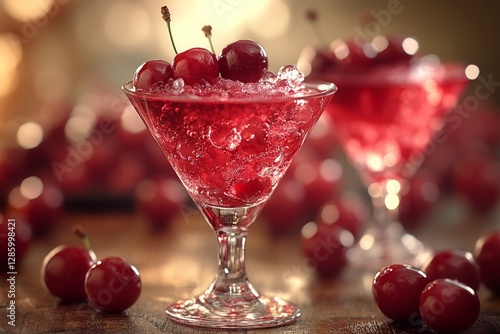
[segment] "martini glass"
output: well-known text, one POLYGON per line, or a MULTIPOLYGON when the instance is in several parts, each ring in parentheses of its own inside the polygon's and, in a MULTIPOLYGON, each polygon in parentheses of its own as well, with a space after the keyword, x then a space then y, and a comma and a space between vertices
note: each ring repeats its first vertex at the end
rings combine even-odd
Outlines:
POLYGON ((337 88, 331 83, 306 83, 304 92, 286 96, 234 98, 205 96, 201 97, 152 94, 135 91, 131 82, 127 82, 123 89, 208 223, 215 232, 218 243, 218 270, 215 280, 205 292, 192 298, 175 302, 166 309, 167 316, 173 320, 189 325, 220 328, 254 328, 278 326, 295 321, 300 315, 299 309, 294 305, 276 297, 265 296, 256 291, 248 279, 245 268, 245 245, 247 232, 280 180, 337 88))
POLYGON ((467 84, 464 66, 457 64, 444 64, 434 61, 422 61, 420 63, 388 66, 349 72, 331 71, 320 73, 312 73, 311 77, 334 82, 340 87, 334 103, 325 108, 333 120, 337 136, 349 160, 358 171, 361 178, 368 190, 373 206, 373 219, 366 232, 350 255, 354 265, 369 270, 377 270, 386 265, 397 262, 420 266, 430 254, 430 249, 415 237, 405 232, 398 220, 398 208, 401 190, 404 186, 407 179, 411 178, 424 159, 433 137, 442 126, 448 111, 453 108, 467 84))

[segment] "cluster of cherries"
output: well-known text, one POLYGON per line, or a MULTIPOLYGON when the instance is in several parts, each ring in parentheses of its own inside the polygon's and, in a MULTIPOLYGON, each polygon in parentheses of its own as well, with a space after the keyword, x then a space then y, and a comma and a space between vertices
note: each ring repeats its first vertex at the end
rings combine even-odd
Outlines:
POLYGON ((75 227, 75 233, 81 237, 86 247, 63 245, 54 248, 44 259, 41 270, 41 281, 43 286, 53 295, 59 298, 64 302, 87 302, 97 310, 109 313, 120 313, 134 304, 140 295, 142 287, 139 273, 135 266, 125 259, 117 256, 111 256, 98 260, 86 235, 80 227, 75 227))
POLYGON ((406 322, 412 325, 421 324, 420 319, 431 329, 440 333, 454 333, 463 331, 472 326, 478 318, 480 310, 480 301, 476 293, 481 283, 496 294, 500 293, 500 268, 497 263, 500 255, 500 231, 496 231, 482 237, 478 240, 472 253, 458 250, 444 250, 437 252, 425 262, 421 269, 403 264, 393 264, 383 268, 374 276, 372 289, 374 300, 383 314, 389 318, 398 321, 406 322))
MULTIPOLYGON (((244 83, 259 81, 268 69, 268 61, 266 53, 262 46, 252 40, 238 40, 224 47, 218 57, 212 51, 198 47, 189 49, 181 53, 177 53, 173 39, 171 39, 176 55, 171 63, 161 60, 150 60, 141 65, 136 71, 133 78, 133 84, 136 89, 147 90, 156 83, 161 82, 166 83, 171 79, 183 79, 185 84, 191 85, 207 83, 211 84, 220 77, 232 80, 238 80, 244 83)), ((170 12, 164 5, 161 9, 163 19, 166 21, 170 33, 170 12)), ((211 26, 206 26, 202 29, 211 42, 211 26)))
MULTIPOLYGON (((313 73, 321 73, 325 71, 336 70, 365 70, 376 66, 383 65, 408 64, 418 50, 419 45, 417 40, 410 36, 402 35, 393 35, 389 36, 379 35, 370 40, 366 40, 360 36, 359 38, 337 39, 330 43, 328 47, 317 49, 312 53, 310 49, 306 49, 307 57, 313 73)), ((317 23, 318 15, 314 10, 308 10, 305 17, 313 24, 317 23)), ((327 44, 320 37, 319 39, 322 44, 327 44)))

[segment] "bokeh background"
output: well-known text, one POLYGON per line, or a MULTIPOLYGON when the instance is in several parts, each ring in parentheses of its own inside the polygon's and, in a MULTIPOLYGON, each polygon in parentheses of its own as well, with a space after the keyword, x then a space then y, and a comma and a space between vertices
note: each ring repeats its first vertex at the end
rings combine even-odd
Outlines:
MULTIPOLYGON (((485 174, 488 191, 481 188, 471 191, 488 197, 487 211, 498 209, 499 184, 490 175, 498 175, 499 109, 500 97, 500 44, 498 36, 499 1, 364 0, 360 1, 322 0, 120 0, 94 1, 56 0, 1 0, 0 5, 0 196, 2 207, 9 207, 16 197, 12 192, 27 176, 36 175, 23 187, 32 189, 30 197, 41 194, 40 181, 54 183, 66 198, 85 194, 102 201, 103 188, 115 195, 138 193, 137 186, 141 181, 156 175, 175 179, 155 145, 120 91, 121 84, 131 79, 136 68, 148 59, 164 59, 170 62, 174 55, 165 22, 161 19, 160 6, 167 4, 172 14, 173 35, 179 50, 209 45, 200 28, 209 23, 213 28, 213 43, 216 50, 237 39, 253 39, 263 45, 267 52, 271 71, 277 71, 281 65, 296 63, 303 48, 327 44, 334 39, 362 34, 372 37, 378 34, 406 34, 414 36, 420 43, 420 54, 434 53, 444 60, 477 65, 480 70, 479 77, 489 83, 490 93, 486 101, 481 101, 481 118, 469 117, 460 129, 450 134, 450 139, 427 165, 435 185, 416 195, 426 205, 439 199, 436 193, 453 193, 452 170, 458 158, 478 151, 487 156, 486 164, 481 161, 467 170, 474 177, 485 174), (317 23, 325 41, 318 40, 305 16, 307 9, 316 9, 319 15, 317 23), (82 144, 92 133, 96 142, 89 147, 82 144), (79 149, 79 156, 71 158, 71 148, 79 149)), ((330 183, 320 179, 316 183, 325 189, 336 189, 333 184, 350 174, 340 159, 330 165, 330 183)), ((477 85, 485 83, 476 79, 465 94, 474 95, 477 85)), ((417 206, 409 214, 420 219, 423 211, 417 206)), ((328 193, 311 207, 313 211, 332 193, 328 193)), ((483 198, 478 198, 478 209, 485 211, 483 198)), ((148 194, 153 189, 143 185, 142 192, 148 194)), ((318 193, 318 188, 309 187, 311 193, 318 193)), ((326 155, 317 159, 317 167, 326 155)))

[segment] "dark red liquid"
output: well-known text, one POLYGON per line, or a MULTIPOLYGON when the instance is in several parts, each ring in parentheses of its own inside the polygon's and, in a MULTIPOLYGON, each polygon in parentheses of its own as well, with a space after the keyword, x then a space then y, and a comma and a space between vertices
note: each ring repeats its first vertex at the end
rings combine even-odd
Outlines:
POLYGON ((194 200, 205 204, 222 207, 238 207, 256 204, 266 200, 281 179, 287 168, 320 115, 331 94, 326 94, 316 90, 315 95, 303 98, 278 97, 255 99, 230 99, 174 97, 126 92, 128 96, 194 200))

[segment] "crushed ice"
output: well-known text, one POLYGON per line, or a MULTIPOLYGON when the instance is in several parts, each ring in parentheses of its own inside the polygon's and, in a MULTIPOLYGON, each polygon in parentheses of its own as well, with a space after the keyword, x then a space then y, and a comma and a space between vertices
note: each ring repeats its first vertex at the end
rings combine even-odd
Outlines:
POLYGON ((206 82, 199 83, 191 86, 185 85, 183 79, 170 79, 166 82, 161 82, 154 84, 148 92, 156 94, 166 94, 179 96, 202 97, 215 97, 223 99, 232 98, 279 97, 288 96, 300 92, 305 89, 304 80, 304 76, 294 64, 281 67, 276 74, 268 70, 259 81, 254 83, 243 83, 239 81, 222 78, 218 78, 213 84, 206 82))

